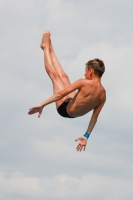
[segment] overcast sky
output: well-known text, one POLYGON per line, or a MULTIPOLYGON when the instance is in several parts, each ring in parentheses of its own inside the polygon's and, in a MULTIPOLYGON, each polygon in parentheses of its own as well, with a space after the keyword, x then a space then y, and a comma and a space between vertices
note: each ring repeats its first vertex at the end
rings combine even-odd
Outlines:
POLYGON ((0 199, 3 200, 71 200, 89 199, 94 200, 133 200, 133 144, 133 88, 133 27, 132 23, 133 15, 133 0, 127 0, 36 0, 0 0, 0 107, 1 112, 0 139, 0 199), (78 136, 83 135, 86 131, 91 115, 91 113, 79 118, 71 119, 62 118, 57 112, 53 103, 45 108, 40 119, 36 115, 28 116, 27 112, 29 108, 39 103, 52 95, 52 84, 43 67, 43 51, 39 48, 42 35, 45 30, 50 30, 54 48, 63 68, 70 78, 71 82, 84 77, 85 64, 89 59, 100 58, 105 62, 106 71, 102 79, 102 83, 106 89, 107 93, 107 101, 98 119, 98 121, 88 141, 87 147, 85 152, 77 152, 75 140, 78 136))

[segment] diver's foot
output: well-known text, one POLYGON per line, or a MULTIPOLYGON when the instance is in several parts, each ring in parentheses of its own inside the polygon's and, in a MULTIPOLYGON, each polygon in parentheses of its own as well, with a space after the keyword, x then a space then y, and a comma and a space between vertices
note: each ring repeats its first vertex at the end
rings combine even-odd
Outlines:
POLYGON ((49 46, 50 40, 50 32, 49 31, 45 31, 43 34, 42 38, 42 42, 41 42, 40 46, 42 49, 43 51, 45 47, 49 46))

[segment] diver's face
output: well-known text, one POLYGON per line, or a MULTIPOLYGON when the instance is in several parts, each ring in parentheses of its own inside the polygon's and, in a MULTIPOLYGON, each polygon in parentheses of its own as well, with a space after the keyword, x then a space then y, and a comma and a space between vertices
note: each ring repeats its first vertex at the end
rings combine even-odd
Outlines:
POLYGON ((84 75, 86 79, 90 79, 90 71, 87 66, 85 69, 85 74, 84 75))

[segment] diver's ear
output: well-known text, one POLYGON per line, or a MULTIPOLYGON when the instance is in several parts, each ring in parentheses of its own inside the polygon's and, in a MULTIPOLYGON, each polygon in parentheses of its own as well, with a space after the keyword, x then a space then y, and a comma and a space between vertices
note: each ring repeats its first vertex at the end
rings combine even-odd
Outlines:
POLYGON ((94 73, 94 70, 91 68, 90 70, 89 68, 90 74, 91 75, 95 74, 94 73))

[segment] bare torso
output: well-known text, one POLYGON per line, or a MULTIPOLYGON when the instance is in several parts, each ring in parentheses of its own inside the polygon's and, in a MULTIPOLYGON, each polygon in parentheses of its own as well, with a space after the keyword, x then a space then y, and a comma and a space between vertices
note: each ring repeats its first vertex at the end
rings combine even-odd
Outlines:
POLYGON ((103 86, 102 86, 100 81, 94 80, 85 80, 84 85, 81 87, 73 98, 71 102, 70 101, 67 107, 67 111, 70 116, 77 117, 84 115, 94 109, 98 106, 104 101, 106 97, 105 96, 105 90, 103 86))

